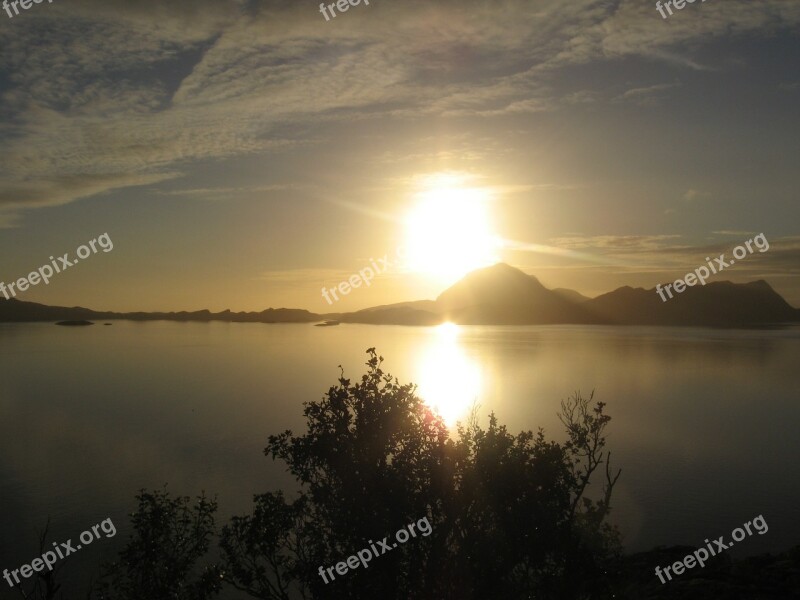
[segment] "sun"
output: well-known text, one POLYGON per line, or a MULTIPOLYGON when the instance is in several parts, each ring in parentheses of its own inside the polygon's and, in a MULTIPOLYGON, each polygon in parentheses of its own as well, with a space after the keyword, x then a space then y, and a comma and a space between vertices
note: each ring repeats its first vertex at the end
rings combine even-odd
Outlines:
POLYGON ((489 195, 485 190, 449 184, 434 186, 419 193, 414 207, 405 219, 405 233, 404 256, 406 268, 410 271, 434 277, 445 283, 452 283, 470 271, 499 262, 498 241, 494 233, 488 208, 489 195))

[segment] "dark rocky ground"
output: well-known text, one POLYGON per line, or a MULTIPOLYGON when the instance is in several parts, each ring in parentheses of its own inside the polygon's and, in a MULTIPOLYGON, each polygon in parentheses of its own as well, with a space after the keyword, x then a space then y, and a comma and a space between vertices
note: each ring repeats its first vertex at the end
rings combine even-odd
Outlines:
POLYGON ((767 600, 800 599, 800 546, 776 555, 768 554, 733 561, 725 552, 710 559, 703 568, 695 567, 663 584, 655 574, 655 567, 668 565, 681 560, 697 548, 686 546, 676 546, 623 557, 612 576, 616 581, 614 598, 622 600, 659 600, 663 599, 700 600, 767 600))

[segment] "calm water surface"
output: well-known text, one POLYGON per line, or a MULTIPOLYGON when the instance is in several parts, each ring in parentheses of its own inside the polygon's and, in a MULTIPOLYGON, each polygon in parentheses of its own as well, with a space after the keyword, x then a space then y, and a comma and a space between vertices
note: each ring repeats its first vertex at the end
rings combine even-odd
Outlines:
POLYGON ((556 414, 560 401, 576 390, 595 393, 611 416, 609 446, 623 474, 615 491, 614 515, 629 550, 648 549, 659 544, 694 543, 723 534, 762 513, 769 526, 768 534, 746 538, 737 549, 740 555, 785 549, 800 542, 800 471, 796 465, 800 450, 800 330, 730 331, 691 329, 590 327, 585 326, 428 328, 356 325, 323 328, 288 324, 114 323, 112 327, 65 328, 47 324, 0 324, 0 568, 16 568, 38 556, 35 531, 51 518, 52 541, 64 541, 110 516, 121 532, 72 556, 72 571, 88 570, 118 550, 128 532, 127 521, 137 490, 169 484, 170 491, 193 496, 203 490, 218 496, 221 517, 248 511, 252 494, 280 487, 293 490, 293 481, 262 452, 269 434, 288 429, 303 431, 302 401, 318 400, 337 379, 339 363, 352 380, 364 373, 365 349, 374 345, 385 358, 384 368, 404 382, 417 382, 421 393, 451 423, 465 416, 475 402, 484 418, 492 410, 513 431, 544 427, 549 438, 564 439, 556 414))

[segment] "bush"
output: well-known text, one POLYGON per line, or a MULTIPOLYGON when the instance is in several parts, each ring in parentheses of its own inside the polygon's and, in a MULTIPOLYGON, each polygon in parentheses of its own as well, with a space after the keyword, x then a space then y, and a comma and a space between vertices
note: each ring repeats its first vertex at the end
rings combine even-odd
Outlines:
POLYGON ((118 561, 106 566, 102 578, 97 587, 98 597, 102 600, 205 600, 216 597, 221 588, 221 570, 213 565, 198 567, 198 561, 207 554, 211 540, 215 534, 214 514, 218 503, 201 495, 192 507, 188 497, 171 498, 166 490, 150 492, 142 491, 137 495, 138 510, 131 515, 134 532, 130 541, 120 553, 118 561))
POLYGON ((290 430, 269 438, 265 454, 284 461, 301 486, 297 497, 289 501, 280 492, 256 496, 253 515, 233 519, 221 535, 227 581, 256 598, 287 599, 296 596, 319 598, 475 599, 532 597, 546 599, 597 597, 604 593, 603 568, 619 551, 618 533, 606 523, 612 491, 620 473, 612 476, 603 433, 610 418, 603 413, 604 405, 576 394, 562 404, 560 416, 568 431, 566 444, 547 441, 542 430, 511 435, 492 413, 487 430, 480 427, 474 415, 452 440, 444 423, 415 393, 414 385, 401 385, 381 368, 382 360, 371 347, 365 375, 354 385, 342 375, 321 401, 305 403, 308 432, 295 437, 290 430), (326 584, 318 573, 319 566, 330 567, 386 535, 426 516, 434 529, 429 537, 417 537, 358 569, 326 584), (600 499, 592 500, 586 494, 590 481, 602 464, 605 468, 605 482, 600 499))

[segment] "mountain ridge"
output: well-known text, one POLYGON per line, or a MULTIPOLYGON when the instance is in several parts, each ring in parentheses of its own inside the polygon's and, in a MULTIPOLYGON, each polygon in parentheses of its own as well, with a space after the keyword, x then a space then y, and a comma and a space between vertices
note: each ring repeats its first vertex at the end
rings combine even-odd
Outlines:
POLYGON ((800 310, 791 306, 763 279, 741 284, 725 281, 711 282, 703 286, 690 287, 664 303, 653 288, 649 289, 623 286, 594 298, 588 298, 572 290, 547 288, 535 277, 503 262, 471 272, 445 290, 434 300, 422 300, 383 305, 346 313, 314 313, 303 309, 269 308, 259 312, 233 312, 229 310, 213 313, 208 310, 169 312, 128 312, 96 311, 82 307, 64 307, 0 298, 0 322, 42 322, 70 320, 207 321, 279 323, 307 323, 333 318, 349 323, 432 326, 446 321, 467 325, 544 325, 563 324, 751 327, 800 322, 800 310))

